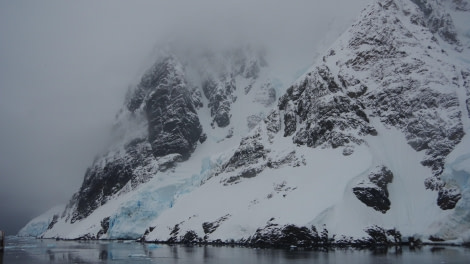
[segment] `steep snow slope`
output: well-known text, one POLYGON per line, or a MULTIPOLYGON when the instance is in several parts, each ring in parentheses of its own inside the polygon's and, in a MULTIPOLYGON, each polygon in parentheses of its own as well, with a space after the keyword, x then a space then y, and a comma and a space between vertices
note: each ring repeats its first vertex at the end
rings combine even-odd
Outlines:
POLYGON ((81 190, 74 197, 60 218, 40 236, 70 238, 142 238, 148 241, 195 242, 237 241, 255 244, 296 243, 303 245, 328 242, 334 233, 337 242, 374 241, 374 231, 392 236, 398 231, 405 236, 468 240, 470 197, 469 183, 470 75, 469 9, 466 1, 377 0, 365 9, 355 24, 334 43, 321 59, 280 96, 277 107, 272 108, 281 90, 263 57, 263 52, 242 48, 220 54, 203 51, 204 56, 167 51, 129 95, 126 108, 119 115, 116 133, 117 140, 108 153, 98 158, 87 174, 81 190), (159 93, 171 96, 174 100, 163 100, 159 93), (196 137, 183 131, 200 131, 196 137), (186 112, 190 117, 190 123, 180 121, 187 118, 186 112))

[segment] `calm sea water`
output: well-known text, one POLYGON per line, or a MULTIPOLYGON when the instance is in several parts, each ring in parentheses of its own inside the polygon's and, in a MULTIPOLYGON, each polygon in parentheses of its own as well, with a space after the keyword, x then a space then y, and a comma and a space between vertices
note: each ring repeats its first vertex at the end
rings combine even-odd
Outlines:
POLYGON ((256 249, 237 247, 191 246, 177 246, 146 244, 133 242, 111 241, 68 241, 40 240, 24 238, 8 237, 6 243, 6 250, 0 254, 0 264, 21 263, 149 263, 189 263, 193 264, 204 263, 284 263, 345 263, 349 264, 362 263, 456 263, 470 263, 470 249, 461 247, 437 247, 425 246, 420 249, 411 250, 406 246, 400 251, 393 249, 379 251, 365 250, 331 250, 327 252, 315 251, 267 249, 256 249))

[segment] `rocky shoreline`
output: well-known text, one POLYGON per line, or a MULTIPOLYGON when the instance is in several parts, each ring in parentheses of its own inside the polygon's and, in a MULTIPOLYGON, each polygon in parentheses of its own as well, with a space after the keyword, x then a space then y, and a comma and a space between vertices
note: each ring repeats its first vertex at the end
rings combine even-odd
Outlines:
POLYGON ((435 236, 431 236, 426 239, 421 239, 413 236, 403 237, 399 231, 395 229, 385 229, 376 225, 369 227, 364 230, 368 235, 367 237, 357 238, 333 235, 329 235, 328 231, 325 227, 319 233, 313 225, 310 229, 304 226, 288 225, 280 226, 273 224, 257 230, 255 234, 246 239, 236 240, 224 240, 219 239, 211 240, 197 236, 196 232, 192 231, 188 231, 183 235, 178 237, 176 231, 174 236, 166 240, 161 240, 149 241, 145 239, 145 235, 137 239, 97 239, 89 236, 85 236, 74 239, 68 239, 56 238, 56 240, 75 241, 79 240, 88 241, 108 240, 121 241, 133 241, 148 244, 199 246, 220 246, 258 248, 266 248, 300 250, 320 250, 325 251, 339 249, 346 249, 363 250, 367 249, 374 250, 378 249, 383 250, 387 250, 394 247, 399 252, 402 247, 409 247, 410 250, 419 249, 424 246, 445 246, 470 247, 470 243, 464 243, 456 241, 447 241, 435 236))

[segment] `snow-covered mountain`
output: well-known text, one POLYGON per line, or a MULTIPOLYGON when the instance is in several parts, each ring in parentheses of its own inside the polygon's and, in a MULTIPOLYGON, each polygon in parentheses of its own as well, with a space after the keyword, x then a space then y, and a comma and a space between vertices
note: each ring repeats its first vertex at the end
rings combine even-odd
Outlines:
POLYGON ((375 0, 365 9, 357 20, 325 53, 310 69, 284 92, 280 81, 270 74, 270 65, 263 50, 247 47, 229 49, 222 52, 166 49, 128 95, 125 108, 119 113, 114 133, 115 142, 106 153, 98 157, 87 171, 83 184, 60 215, 47 217, 52 223, 39 225, 33 220, 20 233, 44 237, 113 239, 126 238, 174 242, 240 242, 254 244, 289 244, 307 245, 334 241, 338 243, 378 243, 406 236, 420 239, 470 241, 470 67, 470 4, 462 0, 375 0))

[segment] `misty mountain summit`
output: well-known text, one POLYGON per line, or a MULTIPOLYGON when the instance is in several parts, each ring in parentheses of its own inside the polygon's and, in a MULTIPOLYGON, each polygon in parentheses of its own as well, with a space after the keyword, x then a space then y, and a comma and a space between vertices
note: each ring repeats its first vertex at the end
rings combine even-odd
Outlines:
POLYGON ((271 73, 271 65, 265 50, 247 46, 228 48, 222 51, 170 49, 162 53, 128 94, 124 106, 118 114, 113 135, 114 141, 106 152, 98 156, 86 172, 82 186, 65 207, 56 208, 31 221, 18 234, 47 238, 82 239, 140 239, 145 241, 194 243, 234 242, 256 245, 307 247, 332 243, 396 243, 403 238, 448 240, 470 243, 470 137, 470 36, 461 28, 470 21, 470 3, 462 0, 376 0, 366 7, 353 25, 294 83, 284 83, 271 73))

